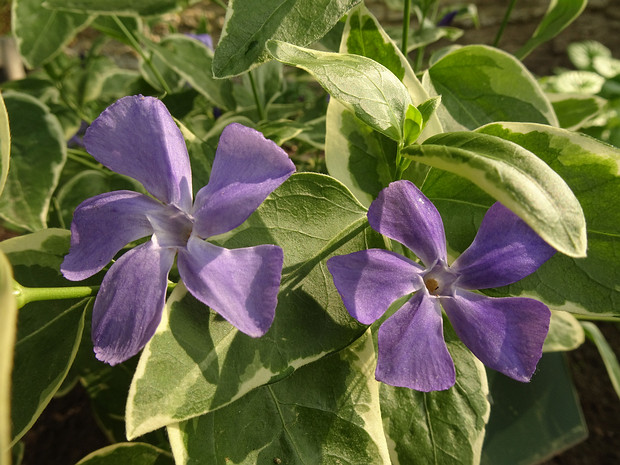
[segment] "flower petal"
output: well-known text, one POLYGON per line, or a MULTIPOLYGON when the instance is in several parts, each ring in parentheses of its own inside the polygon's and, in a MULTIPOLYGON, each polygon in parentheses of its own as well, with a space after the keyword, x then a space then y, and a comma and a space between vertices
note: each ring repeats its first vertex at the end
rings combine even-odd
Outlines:
POLYGON ((519 381, 529 381, 542 354, 542 347, 548 331, 551 311, 542 303, 534 299, 514 297, 508 298, 492 298, 470 292, 457 290, 455 296, 441 299, 442 305, 458 336, 480 361, 489 367, 519 381))
POLYGON ((423 291, 418 293, 394 314, 383 323, 378 332, 378 359, 376 373, 376 379, 390 385, 406 387, 425 392, 448 389, 455 384, 455 368, 443 337, 442 318, 438 300, 429 296, 423 291))
POLYGON ((195 233, 203 239, 232 230, 244 222, 266 198, 269 194, 284 182, 295 170, 295 166, 284 151, 273 142, 265 138, 260 132, 236 123, 227 126, 222 133, 214 161, 209 183, 197 193, 193 213, 195 220, 195 233))
POLYGON ((193 236, 188 240, 187 249, 179 249, 178 266, 180 275, 186 287, 192 295, 210 307, 241 331, 253 337, 259 337, 266 333, 274 320, 283 262, 283 253, 280 247, 270 244, 238 249, 229 249, 218 247, 193 236))
POLYGON ((355 319, 364 324, 371 324, 381 316, 396 299, 419 289, 424 285, 419 275, 424 270, 412 261, 396 253, 379 249, 369 249, 345 255, 332 257, 327 262, 327 266, 334 279, 334 283, 348 311, 355 319))
POLYGON ((486 289, 511 284, 527 276, 535 271, 546 261, 554 255, 555 250, 538 236, 524 221, 500 203, 495 203, 486 213, 476 237, 468 249, 463 252, 450 268, 461 275, 456 285, 465 289, 486 289))
POLYGON ((61 266, 61 271, 66 278, 74 281, 86 279, 99 271, 108 264, 117 252, 128 243, 149 235, 153 233, 153 228, 146 216, 150 213, 155 213, 164 208, 161 204, 145 195, 130 191, 115 191, 98 195, 82 202, 75 210, 71 228, 71 244, 69 254, 65 256, 64 260, 61 266))
POLYGON ((102 112, 87 130, 84 139, 87 150, 98 161, 110 169, 140 181, 149 192, 163 202, 174 205, 187 212, 191 209, 192 197, 192 185, 190 164, 185 142, 181 133, 164 104, 156 98, 139 96, 123 97, 102 112))
POLYGON ((96 358, 113 366, 128 359, 140 351, 152 337, 160 321, 165 301, 168 273, 173 263, 175 253, 174 249, 159 248, 149 241, 129 251, 117 260, 107 273, 102 283, 93 308, 92 337, 96 358))
POLYGON ((446 245, 445 234, 442 221, 438 211, 426 196, 410 181, 403 180, 391 183, 387 188, 383 189, 369 207, 368 218, 371 227, 382 234, 400 242, 413 251, 428 268, 438 259, 446 261, 446 245))

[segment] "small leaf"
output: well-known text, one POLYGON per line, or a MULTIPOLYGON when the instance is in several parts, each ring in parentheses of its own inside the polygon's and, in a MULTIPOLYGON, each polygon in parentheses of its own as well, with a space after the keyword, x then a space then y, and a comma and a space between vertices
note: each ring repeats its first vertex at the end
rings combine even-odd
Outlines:
POLYGON ((390 464, 387 445, 382 430, 379 400, 379 384, 374 379, 375 354, 372 338, 368 332, 350 346, 338 353, 301 368, 284 380, 257 389, 230 405, 200 417, 167 427, 177 465, 196 463, 270 464, 275 463, 300 464, 338 463, 347 464, 390 464), (243 434, 238 433, 243 424, 243 434))
POLYGON ((334 98, 338 100, 369 126, 396 141, 400 141, 403 133, 403 125, 407 108, 412 102, 407 90, 399 79, 389 70, 374 60, 358 55, 323 52, 299 47, 283 42, 271 40, 267 44, 267 50, 279 61, 308 71, 326 90, 334 98))
POLYGON ((226 17, 221 36, 214 55, 213 72, 217 78, 224 78, 242 74, 256 65, 270 59, 265 47, 266 42, 271 39, 275 39, 302 46, 307 46, 323 37, 359 0, 314 0, 310 2, 303 0, 265 0, 258 2, 254 0, 230 0, 228 4, 226 17))
POLYGON ((404 140, 403 145, 406 146, 413 144, 418 138, 423 128, 423 117, 420 111, 412 104, 408 107, 404 124, 404 140))
POLYGON ((605 366, 612 385, 619 398, 620 398, 620 365, 616 355, 598 327, 593 322, 582 321, 581 324, 587 336, 596 346, 600 354, 605 366))
POLYGON ((586 252, 586 236, 585 221, 580 204, 564 180, 535 155, 518 145, 496 137, 489 137, 485 134, 465 132, 457 132, 439 135, 427 140, 423 145, 410 146, 403 149, 403 155, 425 164, 454 173, 469 180, 517 214, 547 242, 562 253, 575 257, 584 257, 586 252))
POLYGON ((4 254, 0 251, 0 305, 1 309, 0 314, 0 464, 10 464, 11 452, 10 448, 11 438, 11 375, 13 366, 14 346, 16 337, 17 311, 17 305, 13 291, 13 275, 10 263, 4 254))
POLYGON ((37 68, 54 58, 75 36, 78 32, 87 26, 90 19, 89 14, 78 14, 48 9, 42 6, 45 0, 20 0, 12 3, 12 28, 19 51, 26 65, 32 68, 37 68))
POLYGON ((149 444, 136 442, 137 443, 119 443, 108 446, 93 452, 79 461, 76 465, 116 465, 120 464, 143 465, 173 465, 174 461, 170 453, 149 444))
POLYGON ((427 100, 422 103, 417 107, 420 112, 422 116, 423 122, 423 129, 429 121, 434 116, 436 111, 439 107, 441 103, 441 96, 437 96, 431 98, 427 100))
POLYGON ((66 158, 66 144, 61 126, 56 117, 50 113, 49 109, 34 98, 27 95, 13 92, 4 92, 4 98, 11 124, 11 164, 4 190, 0 199, 0 217, 19 227, 34 230, 45 228, 50 199, 57 183, 66 158))
POLYGON ((522 60, 534 49, 543 43, 548 41, 557 35, 576 19, 581 13, 587 5, 587 0, 551 0, 549 7, 542 20, 530 39, 515 53, 515 56, 522 60))
POLYGON ((562 311, 552 311, 549 331, 544 343, 543 352, 548 352, 567 351, 575 349, 581 345, 585 340, 584 330, 577 319, 569 313, 562 311))
POLYGON ((479 45, 472 45, 459 48, 445 55, 430 67, 423 77, 423 83, 430 95, 442 95, 442 104, 438 109, 441 121, 446 131, 472 130, 485 124, 498 121, 517 121, 541 123, 557 126, 557 119, 550 104, 536 80, 528 70, 512 55, 491 47, 479 45))

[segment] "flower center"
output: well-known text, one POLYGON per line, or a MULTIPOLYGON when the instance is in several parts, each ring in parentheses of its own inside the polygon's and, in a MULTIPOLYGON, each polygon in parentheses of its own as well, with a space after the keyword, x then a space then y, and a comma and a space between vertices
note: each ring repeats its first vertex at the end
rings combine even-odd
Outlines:
POLYGON ((168 247, 172 248, 185 247, 193 229, 193 220, 189 215, 175 207, 167 204, 165 207, 154 213, 149 214, 148 218, 154 230, 152 240, 161 247, 168 247))
POLYGON ((458 277, 458 275, 451 270, 444 262, 438 261, 423 274, 423 278, 425 286, 429 293, 436 296, 443 296, 452 295, 454 286, 453 285, 458 277))

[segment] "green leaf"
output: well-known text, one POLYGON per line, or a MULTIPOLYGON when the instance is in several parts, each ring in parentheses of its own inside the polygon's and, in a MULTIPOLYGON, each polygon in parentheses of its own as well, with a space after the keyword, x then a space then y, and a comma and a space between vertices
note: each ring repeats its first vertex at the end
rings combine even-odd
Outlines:
POLYGON ((242 226, 222 237, 218 243, 229 249, 271 243, 281 246, 284 252, 284 270, 274 324, 265 336, 255 339, 241 333, 187 293, 183 286, 179 285, 168 300, 160 326, 142 354, 130 391, 126 415, 128 437, 133 438, 168 424, 195 417, 229 404, 248 393, 251 389, 284 377, 303 365, 344 347, 363 333, 364 329, 348 315, 324 262, 330 256, 383 245, 383 239, 367 227, 366 210, 351 195, 342 184, 327 176, 310 173, 295 174, 271 195, 242 226))
POLYGON ((521 60, 527 56, 530 52, 543 43, 548 41, 557 35, 576 19, 581 13, 587 5, 587 0, 551 0, 547 11, 541 22, 530 38, 514 55, 521 60))
POLYGON ((381 384, 380 388, 383 423, 388 440, 392 463, 409 464, 475 464, 479 462, 486 423, 489 417, 490 409, 486 372, 483 366, 458 339, 449 324, 445 324, 445 333, 447 345, 456 367, 456 385, 448 390, 425 393, 409 389, 381 384))
POLYGON ((2 309, 0 313, 0 464, 7 465, 11 464, 11 453, 10 448, 11 438, 11 374, 13 366, 14 345, 16 337, 17 305, 13 290, 13 275, 11 266, 4 253, 0 252, 0 304, 2 309))
POLYGON ((244 73, 255 65, 271 59, 264 46, 269 39, 275 39, 302 46, 307 46, 324 36, 340 19, 344 14, 361 0, 316 0, 309 2, 302 0, 264 0, 260 2, 253 0, 231 0, 228 4, 228 8, 222 34, 214 55, 213 72, 216 77, 225 78, 244 73))
POLYGON ((26 65, 33 69, 39 67, 53 58, 73 39, 78 32, 88 25, 90 18, 88 14, 77 14, 47 9, 42 6, 47 0, 17 0, 12 3, 12 29, 20 53, 26 65))
POLYGON ((142 16, 159 15, 179 8, 186 3, 178 0, 110 0, 103 2, 99 0, 45 0, 46 6, 50 8, 85 13, 116 14, 121 15, 142 16))
POLYGON ((402 139, 404 119, 407 109, 412 102, 409 93, 402 83, 390 70, 373 60, 359 55, 324 52, 299 47, 283 42, 271 40, 267 44, 267 48, 274 58, 284 63, 306 70, 330 93, 331 97, 337 99, 369 126, 394 140, 398 141, 402 139))
POLYGON ((575 257, 584 257, 586 252, 586 236, 585 221, 581 206, 564 180, 547 165, 531 152, 516 144, 487 134, 466 132, 456 132, 439 135, 427 140, 423 145, 410 146, 403 149, 403 155, 419 162, 457 174, 469 180, 509 208, 535 230, 545 241, 564 254, 575 257))
POLYGON ((389 464, 388 448, 381 427, 381 415, 379 403, 379 384, 374 379, 375 354, 372 338, 369 332, 342 351, 301 368, 284 380, 257 389, 228 406, 192 420, 169 426, 168 431, 176 463, 185 465, 207 463, 266 464, 276 463, 297 464, 315 463, 370 464, 389 464))
POLYGON ((444 56, 429 68, 423 78, 423 84, 431 95, 442 95, 442 106, 438 109, 441 122, 447 131, 472 130, 484 124, 499 121, 535 122, 557 126, 558 122, 551 105, 531 73, 516 59, 507 53, 491 47, 479 45, 473 45, 460 48, 444 56))
POLYGON ((584 126, 600 113, 606 102, 606 100, 594 95, 572 94, 547 94, 553 106, 555 112, 558 118, 560 127, 571 130, 577 130, 584 126))
POLYGON ((211 71, 213 59, 211 51, 203 44, 187 36, 174 34, 167 37, 157 44, 142 37, 142 43, 173 70, 181 76, 197 91, 214 104, 223 109, 235 109, 235 103, 232 97, 230 80, 215 80, 211 71))
POLYGON ((594 58, 599 57, 610 58, 612 55, 611 51, 605 46, 599 42, 592 40, 585 40, 587 41, 574 42, 568 45, 566 51, 569 58, 575 67, 580 70, 592 70, 594 66, 594 58))
POLYGON ((0 196, 4 188, 9 169, 10 159, 11 137, 8 116, 5 104, 1 94, 0 95, 0 196))
POLYGON ((412 145, 418 138, 422 130, 423 126, 423 118, 421 113, 412 103, 407 110, 404 125, 404 138, 403 145, 405 146, 412 145))
POLYGON ((620 399, 620 365, 616 355, 598 327, 593 322, 582 321, 581 324, 587 336, 596 346, 601 356, 614 389, 620 399))
POLYGON ((577 319, 569 313, 562 311, 552 311, 549 331, 544 343, 543 352, 550 352, 567 351, 575 349, 584 343, 585 337, 584 330, 577 319))
MULTIPOLYGON (((12 401, 11 408, 13 444, 19 440, 33 424, 61 385, 75 357, 81 337, 84 324, 84 310, 87 300, 75 300, 35 302, 26 305, 20 309, 12 380, 12 401)), ((22 285, 32 287, 53 287, 66 285, 66 280, 60 275, 59 268, 64 255, 68 252, 69 240, 69 231, 49 229, 44 231, 10 239, 0 243, 0 251, 4 252, 13 266, 15 278, 22 285)))
POLYGON ((620 210, 617 206, 620 195, 620 179, 619 175, 620 151, 586 136, 564 130, 541 125, 517 123, 498 123, 481 128, 480 132, 494 135, 515 142, 538 156, 561 176, 570 187, 582 206, 586 220, 588 245, 587 257, 578 259, 557 255, 547 262, 533 275, 497 291, 503 294, 530 296, 543 301, 552 308, 577 313, 590 313, 600 315, 620 315, 619 299, 620 265, 620 210))
POLYGON ((82 459, 75 465, 116 465, 120 464, 135 465, 173 465, 174 461, 170 453, 146 443, 117 443, 95 451, 82 459))
POLYGON ((4 99, 10 120, 12 141, 11 152, 11 164, 3 193, 0 199, 0 217, 19 227, 34 230, 45 228, 50 199, 57 183, 66 158, 66 144, 61 126, 56 117, 50 113, 48 109, 36 99, 27 95, 13 92, 4 92, 4 99))
MULTIPOLYGON (((330 99, 327 112, 325 157, 329 173, 344 183, 363 204, 369 206, 380 190, 396 179, 396 163, 397 144, 387 137, 371 128, 335 99, 330 99)), ((422 103, 428 101, 429 97, 414 73, 406 58, 394 44, 373 15, 362 4, 355 8, 348 14, 339 52, 365 56, 382 64, 403 81, 414 103, 422 103)), ((412 163, 402 176, 420 185, 426 175, 428 168, 412 163)), ((437 115, 432 115, 418 140, 423 140, 442 131, 437 115)))

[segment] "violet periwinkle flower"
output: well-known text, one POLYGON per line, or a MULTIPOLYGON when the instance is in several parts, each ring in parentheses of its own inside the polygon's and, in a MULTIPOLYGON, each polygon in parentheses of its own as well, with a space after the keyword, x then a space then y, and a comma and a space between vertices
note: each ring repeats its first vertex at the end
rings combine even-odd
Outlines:
POLYGON ((500 203, 496 203, 487 211, 473 244, 448 267, 445 233, 439 212, 417 187, 408 181, 397 181, 386 187, 369 207, 368 222, 373 229, 409 248, 423 263, 424 267, 400 254, 380 249, 371 249, 329 259, 327 265, 346 308, 353 317, 364 324, 371 324, 381 317, 392 303, 402 297, 414 293, 395 313, 384 321, 378 332, 378 355, 376 379, 385 383, 427 392, 447 389, 455 384, 455 368, 443 337, 442 306, 460 340, 487 366, 520 381, 529 381, 542 354, 542 347, 549 328, 550 311, 544 304, 534 299, 517 297, 492 298, 470 291, 497 287, 513 283, 532 273, 555 253, 527 224, 500 203))
POLYGON ((76 208, 71 228, 71 248, 61 267, 62 274, 69 280, 84 280, 103 269, 125 245, 150 235, 149 240, 124 253, 107 271, 94 304, 92 324, 92 337, 97 358, 112 365, 122 362, 140 351, 153 335, 160 321, 165 301, 169 271, 178 252, 177 267, 182 281, 192 295, 210 307, 245 334, 258 338, 268 330, 274 318, 284 254, 280 247, 268 244, 228 250, 203 240, 229 231, 242 224, 271 193, 291 175, 295 167, 284 151, 255 130, 238 124, 228 125, 221 134, 208 185, 199 190, 193 203, 190 161, 183 137, 163 103, 152 97, 132 96, 121 99, 106 109, 90 126, 84 138, 87 150, 98 161, 110 169, 138 180, 153 197, 130 191, 108 192, 86 200, 76 208))

